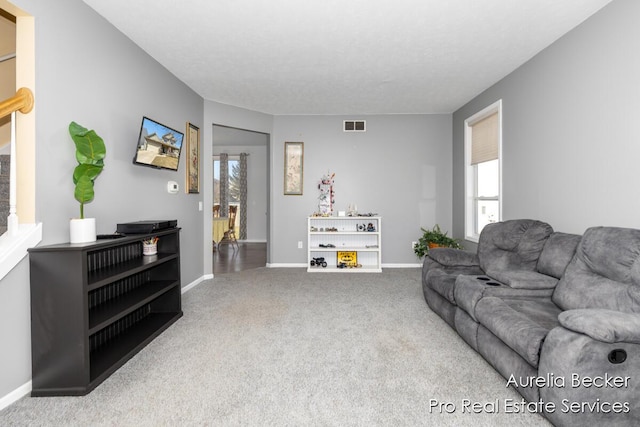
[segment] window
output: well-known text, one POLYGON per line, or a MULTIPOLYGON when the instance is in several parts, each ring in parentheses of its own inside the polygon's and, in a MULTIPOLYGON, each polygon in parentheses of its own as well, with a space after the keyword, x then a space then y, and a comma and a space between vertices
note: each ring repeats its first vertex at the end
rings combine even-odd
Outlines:
MULTIPOLYGON (((241 196, 240 181, 240 160, 239 156, 229 156, 228 161, 228 201, 229 205, 238 205, 238 210, 236 218, 236 226, 239 230, 241 196)), ((214 162, 214 177, 213 193, 214 205, 220 205, 220 156, 215 155, 213 156, 214 162)))
MULTIPOLYGON (((238 204, 240 201, 240 189, 239 185, 240 173, 240 166, 239 157, 235 156, 229 156, 228 162, 229 200, 229 204, 238 204)), ((220 204, 220 157, 214 154, 214 195, 213 193, 214 200, 214 204, 220 204)))
POLYGON ((501 220, 501 157, 502 135, 501 100, 465 120, 465 238, 477 242, 480 234, 485 225, 501 220))

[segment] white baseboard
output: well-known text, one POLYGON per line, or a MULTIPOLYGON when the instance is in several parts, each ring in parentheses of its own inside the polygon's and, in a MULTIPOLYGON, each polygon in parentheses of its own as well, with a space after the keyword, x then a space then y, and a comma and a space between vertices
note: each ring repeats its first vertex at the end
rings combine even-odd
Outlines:
POLYGON ((421 268, 423 264, 419 263, 414 263, 416 264, 411 263, 391 264, 387 264, 383 263, 381 268, 421 268))
POLYGON ((205 280, 213 279, 215 275, 211 274, 206 274, 204 275, 185 286, 181 288, 181 293, 183 294, 195 287, 205 280))
POLYGON ((271 268, 306 268, 308 264, 304 263, 268 263, 267 262, 266 267, 271 268))
POLYGON ((31 380, 26 383, 8 394, 0 398, 0 411, 17 401, 28 394, 32 391, 32 382, 31 380))

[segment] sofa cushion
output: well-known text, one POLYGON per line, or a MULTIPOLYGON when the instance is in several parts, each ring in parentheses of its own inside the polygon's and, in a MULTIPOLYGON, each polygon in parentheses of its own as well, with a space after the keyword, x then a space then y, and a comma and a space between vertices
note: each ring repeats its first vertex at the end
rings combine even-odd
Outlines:
POLYGON ((549 298, 510 298, 484 297, 476 304, 475 313, 476 317, 481 324, 534 367, 538 365, 541 346, 547 334, 551 329, 559 324, 557 319, 560 309, 551 302, 549 298))
POLYGON ((490 273, 491 277, 515 289, 551 289, 555 287, 558 282, 557 278, 536 272, 537 271, 521 270, 505 270, 501 271, 494 271, 490 273))
POLYGON ((640 230, 614 227, 594 227, 585 231, 574 258, 565 271, 553 294, 553 301, 564 310, 587 308, 599 308, 627 312, 640 313, 640 230))
POLYGON ((524 219, 510 220, 486 225, 480 236, 478 246, 478 256, 481 268, 486 272, 512 269, 521 270, 535 270, 538 259, 546 241, 553 231, 550 225, 540 221, 524 219))
POLYGON ((550 235, 545 244, 537 264, 537 271, 543 274, 554 277, 559 279, 564 273, 568 265, 573 258, 582 236, 574 234, 570 234, 558 232, 555 232, 550 235))
POLYGON ((454 291, 454 297, 457 305, 476 321, 475 308, 478 301, 485 296, 508 297, 545 297, 549 299, 553 291, 552 289, 521 289, 513 288, 497 281, 486 276, 468 275, 459 275, 456 280, 454 291))

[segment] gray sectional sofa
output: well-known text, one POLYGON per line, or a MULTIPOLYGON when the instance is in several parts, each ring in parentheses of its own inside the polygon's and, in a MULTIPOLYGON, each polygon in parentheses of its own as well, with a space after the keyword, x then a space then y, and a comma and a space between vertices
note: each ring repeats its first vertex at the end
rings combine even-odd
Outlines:
POLYGON ((591 227, 582 236, 555 232, 549 224, 534 220, 512 220, 486 225, 480 236, 477 253, 446 248, 431 249, 424 261, 422 273, 423 290, 427 304, 453 328, 505 378, 505 384, 514 387, 528 402, 527 411, 541 413, 557 426, 609 425, 616 426, 640 426, 640 230, 610 227, 591 227))

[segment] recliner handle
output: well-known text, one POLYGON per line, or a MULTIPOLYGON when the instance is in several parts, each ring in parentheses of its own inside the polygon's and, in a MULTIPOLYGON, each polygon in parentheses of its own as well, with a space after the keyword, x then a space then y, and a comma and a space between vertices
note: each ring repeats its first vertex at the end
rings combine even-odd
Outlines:
POLYGON ((613 349, 608 355, 608 359, 610 363, 615 364, 619 364, 623 363, 626 359, 627 358, 627 354, 625 350, 623 349, 613 349))

